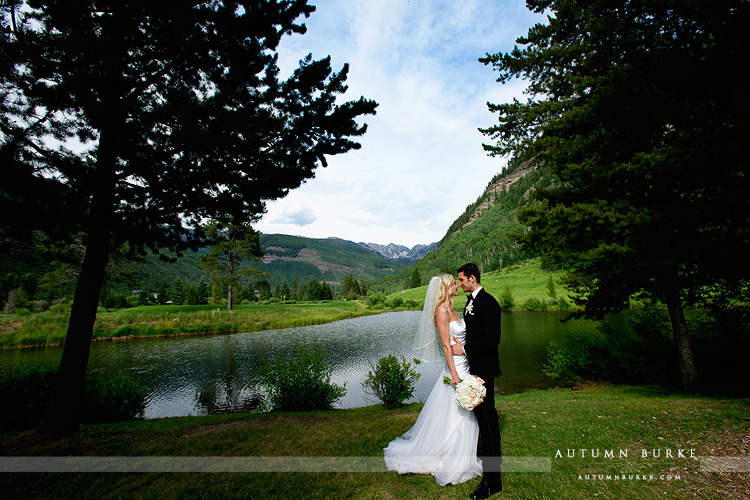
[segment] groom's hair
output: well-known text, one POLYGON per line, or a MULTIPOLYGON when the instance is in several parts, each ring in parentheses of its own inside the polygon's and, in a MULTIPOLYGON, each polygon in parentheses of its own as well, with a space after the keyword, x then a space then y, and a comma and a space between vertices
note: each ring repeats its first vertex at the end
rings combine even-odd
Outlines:
POLYGON ((479 269, 477 265, 473 263, 467 263, 458 268, 457 273, 463 273, 467 278, 470 276, 474 276, 478 285, 480 282, 480 273, 479 269))

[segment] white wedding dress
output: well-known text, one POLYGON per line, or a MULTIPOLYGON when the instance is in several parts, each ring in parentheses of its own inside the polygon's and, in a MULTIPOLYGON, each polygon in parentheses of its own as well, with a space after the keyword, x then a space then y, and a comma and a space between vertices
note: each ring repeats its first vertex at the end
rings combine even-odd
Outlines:
MULTIPOLYGON (((455 401, 455 389, 449 384, 445 384, 443 380, 444 376, 451 377, 446 363, 444 368, 429 396, 414 426, 400 437, 395 439, 383 450, 387 469, 403 474, 410 473, 429 473, 434 475, 437 483, 443 486, 447 484, 459 484, 482 474, 481 460, 477 458, 478 426, 474 412, 461 408, 455 401)), ((465 324, 461 320, 451 322, 449 326, 451 338, 455 337, 463 344, 465 335, 465 324)), ((465 355, 453 357, 459 377, 463 378, 469 374, 469 364, 465 355)))

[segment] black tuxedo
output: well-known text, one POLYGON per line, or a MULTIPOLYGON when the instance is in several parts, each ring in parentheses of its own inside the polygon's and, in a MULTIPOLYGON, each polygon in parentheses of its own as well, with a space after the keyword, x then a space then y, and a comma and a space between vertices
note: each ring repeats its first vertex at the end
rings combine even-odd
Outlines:
POLYGON ((498 351, 501 333, 501 309, 496 299, 482 288, 474 299, 467 302, 467 306, 464 310, 464 319, 466 326, 466 331, 464 348, 469 362, 469 372, 484 380, 487 393, 485 401, 474 409, 483 445, 481 455, 483 460, 484 480, 494 489, 501 489, 501 475, 499 471, 501 460, 499 423, 494 403, 494 378, 501 374, 499 364, 499 355, 498 351))

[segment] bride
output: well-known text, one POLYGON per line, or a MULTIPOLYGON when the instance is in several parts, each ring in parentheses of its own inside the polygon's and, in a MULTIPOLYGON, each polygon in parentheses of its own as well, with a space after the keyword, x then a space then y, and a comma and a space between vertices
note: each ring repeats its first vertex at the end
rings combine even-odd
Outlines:
POLYGON ((457 286, 454 278, 449 273, 431 278, 427 291, 423 310, 414 344, 414 348, 422 360, 429 361, 440 360, 438 337, 445 357, 445 366, 434 386, 414 426, 400 437, 393 440, 384 450, 386 467, 401 474, 410 473, 429 473, 434 475, 437 483, 441 485, 462 483, 482 474, 481 462, 477 457, 478 427, 474 413, 459 406, 455 401, 455 384, 470 373, 466 355, 453 356, 450 345, 454 336, 463 344, 465 335, 465 325, 453 308, 453 298, 457 293, 457 286), (443 381, 444 377, 450 377, 450 386, 443 381))

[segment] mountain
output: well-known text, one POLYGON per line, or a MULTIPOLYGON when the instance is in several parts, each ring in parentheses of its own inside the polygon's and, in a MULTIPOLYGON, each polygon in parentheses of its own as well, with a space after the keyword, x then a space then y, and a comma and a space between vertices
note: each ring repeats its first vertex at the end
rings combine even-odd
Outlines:
POLYGON ((416 261, 422 258, 427 254, 437 248, 439 243, 437 242, 427 245, 417 245, 411 248, 405 246, 392 243, 384 245, 373 243, 367 243, 361 242, 356 244, 373 252, 381 256, 386 259, 394 261, 401 260, 409 260, 416 261))
POLYGON ((451 225, 437 247, 412 266, 393 275, 378 280, 370 284, 370 289, 389 293, 409 288, 413 270, 417 269, 424 285, 432 276, 445 272, 455 273, 459 266, 467 262, 475 262, 484 273, 536 256, 527 250, 523 250, 509 237, 509 233, 523 232, 524 228, 517 220, 516 213, 519 208, 532 202, 529 195, 536 189, 549 186, 552 182, 552 174, 545 168, 539 167, 534 161, 519 161, 512 162, 507 169, 493 178, 481 196, 464 211, 451 225))
POLYGON ((395 261, 389 260, 369 249, 352 242, 338 238, 317 239, 277 234, 261 234, 260 243, 265 252, 263 262, 255 267, 270 274, 269 281, 273 284, 277 281, 282 282, 285 278, 290 285, 294 279, 298 282, 308 282, 311 278, 332 283, 340 283, 347 274, 351 274, 356 279, 375 280, 395 273, 409 266, 414 261, 395 261))
MULTIPOLYGON (((415 261, 390 261, 368 249, 349 241, 337 238, 318 239, 279 234, 269 234, 261 233, 259 242, 265 253, 263 260, 252 266, 268 275, 265 279, 275 286, 276 282, 283 284, 285 280, 290 287, 293 282, 305 283, 314 278, 337 286, 348 273, 356 279, 364 279, 369 282, 398 272, 411 265, 415 261)), ((197 284, 203 272, 198 263, 198 255, 206 250, 186 253, 174 262, 166 263, 154 257, 149 258, 149 265, 134 270, 143 279, 142 288, 155 291, 163 281, 168 286, 178 277, 184 282, 197 284)))

